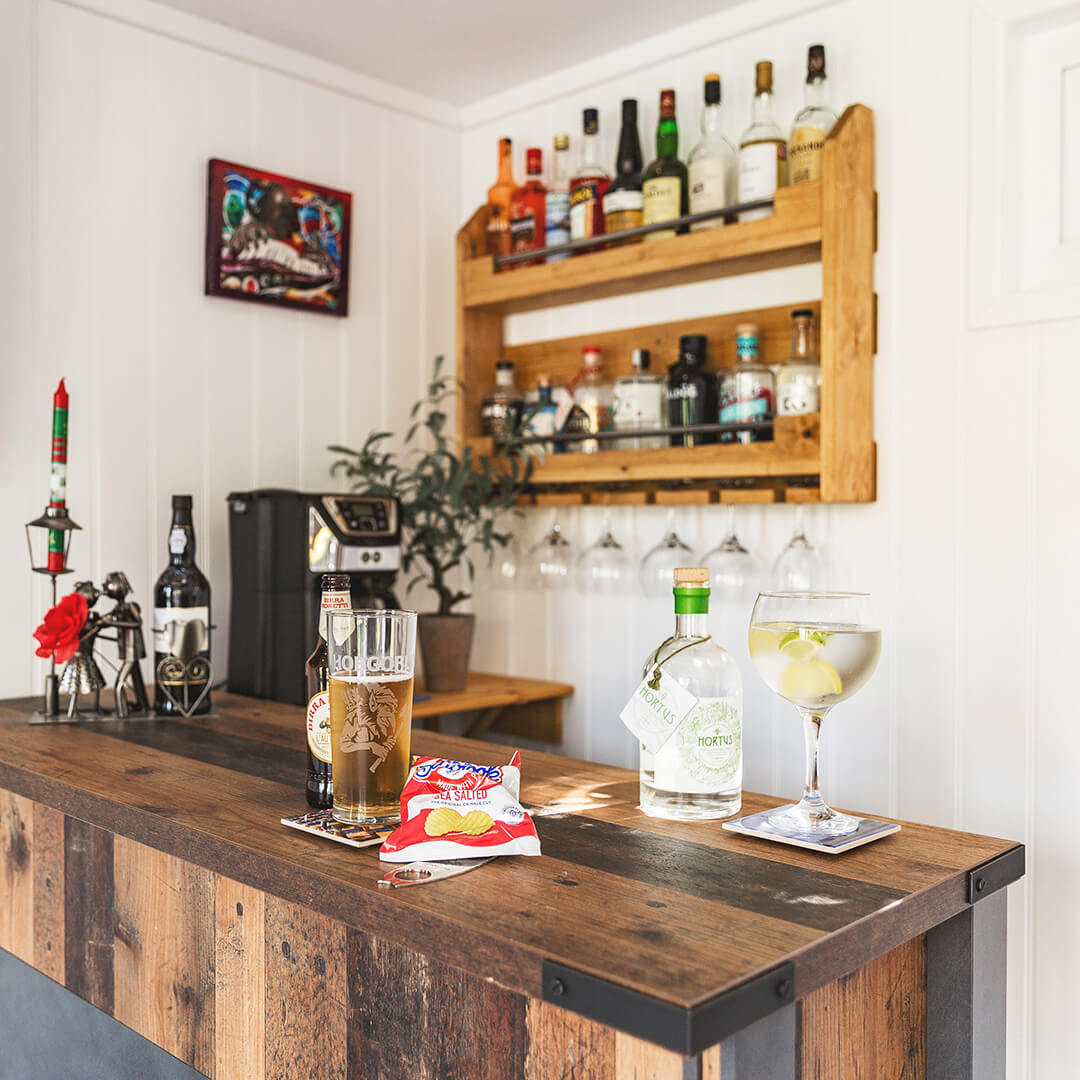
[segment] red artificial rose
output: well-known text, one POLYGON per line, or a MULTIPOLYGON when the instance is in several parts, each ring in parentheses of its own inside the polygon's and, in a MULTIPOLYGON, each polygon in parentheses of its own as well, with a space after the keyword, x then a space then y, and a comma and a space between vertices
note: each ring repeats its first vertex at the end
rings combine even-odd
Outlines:
POLYGON ((38 640, 39 646, 35 651, 35 655, 46 658, 52 657, 57 663, 63 663, 70 659, 77 650, 80 633, 88 618, 88 603, 85 597, 79 593, 73 593, 63 598, 45 616, 43 622, 34 632, 33 636, 38 640))

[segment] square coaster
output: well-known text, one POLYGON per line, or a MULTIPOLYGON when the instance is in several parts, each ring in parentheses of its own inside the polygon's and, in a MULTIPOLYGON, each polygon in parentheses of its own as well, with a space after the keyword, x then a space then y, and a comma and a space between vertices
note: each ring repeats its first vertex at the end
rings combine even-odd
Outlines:
POLYGON ((899 831, 901 825, 869 818, 859 818, 859 826, 855 831, 839 836, 818 837, 811 834, 783 834, 772 828, 767 819, 774 813, 787 809, 796 804, 789 804, 723 823, 723 829, 740 834, 799 847, 832 855, 851 850, 899 831))
POLYGON ((306 813, 280 819, 282 825, 358 848, 381 844, 387 835, 396 829, 397 825, 366 826, 349 824, 337 821, 333 818, 331 809, 310 811, 306 813))

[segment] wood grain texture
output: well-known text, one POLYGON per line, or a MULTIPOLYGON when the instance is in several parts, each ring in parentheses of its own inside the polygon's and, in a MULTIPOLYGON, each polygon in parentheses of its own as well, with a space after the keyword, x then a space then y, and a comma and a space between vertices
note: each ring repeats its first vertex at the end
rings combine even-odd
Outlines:
POLYGON ((621 1032, 615 1032, 615 1080, 684 1080, 684 1058, 680 1055, 621 1032))
POLYGON ((464 690, 453 692, 431 692, 429 700, 418 702, 413 707, 414 718, 506 706, 514 706, 563 698, 573 693, 575 687, 563 682, 501 675, 479 672, 470 672, 464 690))
POLYGON ((862 105, 847 107, 825 143, 822 190, 821 423, 821 500, 826 501, 872 501, 876 494, 876 465, 873 438, 873 364, 876 333, 873 276, 874 250, 874 112, 862 105))
POLYGON ((265 991, 265 893, 219 875, 215 883, 215 964, 214 1021, 215 1080, 247 1080, 265 1075, 266 996, 265 991))
POLYGON ((862 1080, 866 1078, 889 1078, 893 1080, 926 1080, 926 938, 921 936, 877 958, 859 970, 813 992, 801 1001, 801 1080, 862 1080))
POLYGON ((34 897, 33 924, 33 966, 52 979, 62 984, 65 976, 65 910, 64 815, 39 803, 34 803, 32 812, 33 832, 31 857, 33 865, 34 897))
POLYGON ((33 847, 33 830, 32 801, 9 792, 2 792, 0 796, 0 946, 26 962, 32 964, 34 949, 34 883, 32 853, 33 847))
POLYGON ((65 817, 64 864, 65 986, 106 1013, 112 1014, 114 998, 114 972, 113 833, 70 817, 65 817))
POLYGON ((115 921, 114 973, 115 982, 114 1011, 115 1018, 203 1073, 212 1073, 215 1061, 214 1046, 215 1017, 214 874, 189 863, 123 837, 116 837, 113 854, 115 921))
POLYGON ((264 952, 265 960, 265 1074, 268 1080, 346 1080, 348 1006, 345 926, 301 906, 267 895, 265 902, 264 952))
POLYGON ((406 949, 380 941, 360 931, 348 931, 348 982, 350 998, 349 1080, 380 1080, 384 1077, 407 1076, 414 1080, 436 1080, 458 1076, 478 1080, 506 1080, 524 1075, 526 1039, 525 998, 492 983, 406 949))
POLYGON ((596 1023, 567 1010, 538 999, 528 999, 526 1011, 527 1044, 525 1062, 525 1076, 532 1080, 614 1080, 616 1034, 613 1029, 596 1023))

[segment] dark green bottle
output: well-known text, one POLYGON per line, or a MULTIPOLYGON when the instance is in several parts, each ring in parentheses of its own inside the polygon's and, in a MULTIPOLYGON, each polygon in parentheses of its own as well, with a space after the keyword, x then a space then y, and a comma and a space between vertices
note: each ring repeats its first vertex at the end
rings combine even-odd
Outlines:
MULTIPOLYGON (((678 159, 678 131, 675 113, 675 91, 667 88, 660 93, 660 114, 656 139, 656 158, 642 173, 643 209, 643 223, 647 225, 674 219, 688 213, 688 177, 686 165, 678 159)), ((648 241, 663 239, 688 231, 683 225, 677 230, 658 230, 645 236, 648 241)))

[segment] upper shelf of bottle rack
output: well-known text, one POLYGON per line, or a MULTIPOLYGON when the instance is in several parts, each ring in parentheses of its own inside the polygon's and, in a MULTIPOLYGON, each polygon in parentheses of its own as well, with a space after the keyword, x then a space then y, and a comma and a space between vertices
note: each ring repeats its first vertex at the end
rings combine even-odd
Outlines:
MULTIPOLYGON (((462 304, 467 308, 507 312, 535 309, 658 287, 820 260, 822 186, 818 182, 779 189, 772 217, 645 243, 628 244, 576 258, 496 272, 490 255, 465 258, 460 284, 462 304)), ((483 229, 476 215, 486 215, 486 207, 480 209, 460 235, 483 237, 483 229)))

